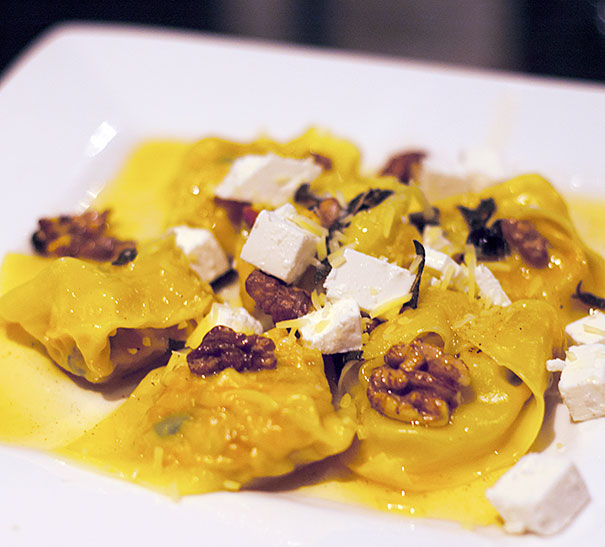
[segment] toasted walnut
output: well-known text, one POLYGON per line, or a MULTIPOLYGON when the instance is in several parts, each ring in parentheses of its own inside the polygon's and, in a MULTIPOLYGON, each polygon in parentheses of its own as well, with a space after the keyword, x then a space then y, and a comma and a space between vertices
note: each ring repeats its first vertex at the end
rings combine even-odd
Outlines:
POLYGON ((332 161, 329 157, 316 153, 311 153, 311 155, 315 163, 322 167, 325 170, 331 170, 332 168, 332 161))
POLYGON ((440 426, 447 424, 452 413, 461 401, 461 388, 470 385, 470 376, 467 367, 461 360, 426 342, 415 340, 408 344, 394 345, 384 356, 385 364, 375 369, 371 374, 367 391, 367 396, 372 407, 387 417, 410 423, 440 426))
POLYGON ((297 318, 307 314, 312 304, 310 296, 308 292, 302 289, 288 285, 276 278, 266 274, 258 270, 254 270, 247 278, 245 284, 246 290, 259 308, 264 312, 272 316, 274 322, 297 318))
POLYGON ((275 344, 270 338, 259 335, 247 335, 237 332, 226 326, 216 326, 207 333, 199 346, 187 355, 187 361, 189 368, 193 374, 205 376, 215 374, 227 368, 232 368, 239 372, 248 371, 256 371, 275 368, 277 363, 275 355, 275 344))
POLYGON ((245 205, 242 209, 242 219, 249 227, 253 226, 260 211, 255 210, 251 205, 245 205))
POLYGON ((426 153, 422 151, 409 151, 393 156, 381 170, 381 175, 389 175, 397 177, 400 182, 407 183, 418 177, 422 162, 426 156, 426 153))
POLYGON ((326 198, 319 203, 317 210, 322 226, 329 229, 338 221, 343 214, 343 210, 337 199, 333 198, 326 198))
POLYGON ((550 259, 548 251, 549 242, 537 230, 532 222, 528 220, 502 219, 500 224, 503 235, 511 246, 517 248, 521 256, 528 264, 537 268, 545 268, 548 264, 550 259))
POLYGON ((89 210, 79 215, 70 216, 64 215, 54 218, 43 218, 38 221, 39 229, 32 235, 32 242, 35 249, 38 253, 43 255, 63 257, 64 256, 90 259, 102 262, 113 261, 115 265, 122 265, 136 258, 136 247, 134 241, 122 241, 106 235, 108 210, 101 213, 89 210))

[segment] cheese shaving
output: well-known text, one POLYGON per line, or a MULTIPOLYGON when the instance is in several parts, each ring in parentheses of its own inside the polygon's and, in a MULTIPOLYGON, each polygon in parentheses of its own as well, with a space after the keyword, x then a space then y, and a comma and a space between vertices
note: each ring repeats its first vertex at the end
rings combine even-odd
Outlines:
POLYGON ((605 330, 599 328, 591 325, 585 324, 583 326, 583 330, 587 333, 598 335, 604 337, 605 337, 605 330))
POLYGON ((418 267, 422 261, 422 257, 418 255, 416 255, 409 267, 408 269, 410 273, 414 274, 418 271, 418 267))
POLYGON ((276 329, 277 328, 285 328, 298 329, 303 323, 300 318, 296 318, 294 319, 293 319, 281 321, 275 324, 276 329))
POLYGON ((475 271, 477 264, 476 254, 475 249, 473 245, 467 244, 465 247, 465 256, 464 261, 467 267, 468 271, 468 288, 467 293, 471 299, 475 299, 475 287, 476 283, 475 278, 475 271))
POLYGON ((311 298, 312 304, 315 309, 315 310, 319 310, 323 307, 322 306, 319 296, 316 290, 313 290, 311 294, 311 298))
POLYGON ((468 313, 470 314, 466 314, 461 320, 452 324, 452 328, 456 330, 475 319, 476 317, 475 315, 468 313))
POLYGON ((456 269, 452 264, 447 264, 443 277, 439 286, 440 289, 445 290, 449 287, 456 269))
POLYGON ((413 297, 411 293, 408 293, 402 296, 392 299, 380 305, 373 309, 370 313, 370 317, 373 318, 384 316, 390 311, 396 308, 398 310, 413 297))
POLYGON ((317 244, 317 252, 318 258, 320 261, 325 259, 328 255, 326 243, 326 238, 320 237, 317 244))

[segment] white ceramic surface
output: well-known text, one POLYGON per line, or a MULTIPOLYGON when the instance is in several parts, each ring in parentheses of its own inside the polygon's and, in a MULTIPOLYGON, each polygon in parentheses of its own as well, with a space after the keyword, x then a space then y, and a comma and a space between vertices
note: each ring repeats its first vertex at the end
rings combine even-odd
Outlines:
MULTIPOLYGON (((281 47, 195 35, 128 28, 78 25, 60 27, 44 36, 5 75, 0 84, 0 182, 2 186, 0 252, 23 248, 38 216, 70 210, 91 191, 110 179, 137 141, 155 137, 195 138, 213 133, 236 139, 250 139, 262 131, 278 138, 292 137, 310 125, 320 125, 359 143, 368 166, 378 165, 392 152, 411 146, 430 150, 434 168, 455 169, 460 153, 487 148, 496 152, 507 175, 534 170, 547 176, 561 189, 602 196, 605 186, 605 89, 600 86, 481 73, 321 51, 281 47)), ((567 545, 585 540, 592 544, 602 532, 601 515, 605 513, 605 421, 599 420, 571 426, 566 412, 560 407, 553 422, 557 444, 576 461, 587 481, 594 501, 565 532, 552 538, 510 537, 495 529, 469 531, 451 523, 410 519, 302 497, 296 494, 221 493, 173 501, 146 490, 22 449, 0 446, 0 545, 139 545, 365 546, 377 544, 458 545, 567 545)))

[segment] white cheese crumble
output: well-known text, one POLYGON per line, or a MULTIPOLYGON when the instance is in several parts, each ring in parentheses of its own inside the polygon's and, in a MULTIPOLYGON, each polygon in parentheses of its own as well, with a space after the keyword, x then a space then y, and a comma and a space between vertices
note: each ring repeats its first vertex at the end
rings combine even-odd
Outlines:
POLYGON ((574 344, 588 344, 601 342, 605 342, 605 313, 598 311, 592 313, 565 326, 565 332, 574 344))
POLYGON ((316 311, 299 318, 300 323, 299 331, 303 339, 308 342, 311 346, 325 354, 332 354, 358 350, 362 348, 362 325, 359 307, 353 298, 339 300, 316 311))
POLYGON ((475 269, 475 282, 479 290, 479 297, 485 301, 492 305, 504 307, 509 306, 512 302, 502 288, 499 282, 488 267, 483 264, 478 264, 475 269))
POLYGON ((582 421, 605 416, 605 344, 586 344, 577 346, 571 346, 567 351, 565 362, 556 358, 547 362, 547 369, 551 371, 561 370, 561 376, 559 382, 559 390, 564 402, 568 408, 573 421, 582 421))
POLYGON ((185 225, 172 228, 175 238, 176 245, 183 251, 189 262, 191 269, 195 271, 203 281, 210 283, 231 269, 231 266, 225 253, 213 234, 209 230, 198 228, 193 228, 185 225))
POLYGON ((313 260, 320 238, 316 235, 292 222, 288 217, 296 214, 294 207, 288 204, 273 212, 264 210, 259 213, 247 240, 242 248, 240 256, 242 260, 251 264, 268 274, 276 277, 287 283, 291 283, 297 280, 304 272, 313 260))
POLYGON ((323 170, 312 158, 300 159, 284 157, 271 153, 264 155, 247 155, 236 159, 222 182, 216 187, 214 192, 216 196, 222 199, 256 203, 274 207, 278 207, 292 199, 298 187, 304 183, 309 183, 316 179, 323 170))
POLYGON ((462 291, 466 290, 468 282, 468 273, 465 266, 457 264, 451 257, 444 253, 430 247, 425 247, 425 268, 428 273, 441 279, 446 281, 448 286, 451 285, 456 289, 462 291))
POLYGON ((544 535, 554 534, 562 530, 589 501, 590 496, 585 483, 574 464, 563 458, 555 455, 531 453, 523 457, 499 479, 497 483, 486 491, 486 497, 503 518, 505 530, 510 533, 532 532, 544 535))
MULTIPOLYGON (((427 272, 441 281, 434 281, 434 285, 445 283, 444 289, 450 286, 457 290, 463 292, 469 292, 469 270, 467 266, 458 264, 446 254, 430 247, 425 247, 425 268, 427 272)), ((474 267, 474 282, 478 289, 478 295, 482 300, 490 305, 505 307, 511 304, 510 299, 502 288, 499 282, 488 267, 482 263, 474 267)))
POLYGON ((227 326, 238 332, 249 334, 261 334, 264 330, 262 324, 256 319, 243 307, 233 307, 227 304, 220 304, 215 302, 212 306, 209 314, 207 318, 210 326, 208 330, 216 326, 222 325, 227 326))
POLYGON ((369 312, 390 301, 405 295, 410 291, 415 277, 409 270, 348 248, 342 253, 342 262, 332 268, 324 283, 328 300, 335 301, 345 298, 353 298, 362 310, 369 312))

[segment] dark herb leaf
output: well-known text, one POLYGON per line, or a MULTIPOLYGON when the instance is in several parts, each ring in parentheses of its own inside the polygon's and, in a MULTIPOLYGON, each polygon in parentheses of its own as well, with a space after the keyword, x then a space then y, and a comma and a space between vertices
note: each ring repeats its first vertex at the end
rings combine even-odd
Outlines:
POLYGON ((327 257, 320 262, 322 266, 317 268, 314 275, 314 281, 316 285, 322 284, 325 279, 329 274, 332 268, 331 263, 330 265, 329 261, 327 257))
POLYGON ((479 205, 474 210, 460 205, 458 207, 468 225, 471 230, 486 225, 486 224, 496 209, 495 200, 492 198, 482 199, 479 205))
POLYGON ((595 308, 602 310, 605 310, 605 298, 599 297, 587 291, 581 291, 582 280, 577 285, 575 294, 572 295, 572 297, 578 299, 584 304, 590 307, 595 308))
POLYGON ((170 436, 175 434, 179 431, 181 426, 186 420, 190 419, 190 416, 186 415, 172 415, 155 424, 154 429, 157 435, 161 437, 165 437, 170 436))
POLYGON ((128 248, 124 249, 112 263, 112 265, 121 266, 126 264, 132 261, 136 258, 137 254, 136 248, 128 248))
POLYGON ((425 257, 426 255, 425 250, 422 244, 416 240, 413 240, 416 252, 421 258, 421 261, 418 267, 417 274, 411 289, 412 298, 401 307, 399 313, 402 313, 406 308, 417 309, 418 303, 420 285, 425 263, 425 257))
POLYGON ((497 208, 494 198, 488 198, 481 201, 475 210, 459 205, 458 208, 468 224, 470 230, 466 243, 472 244, 476 250, 478 260, 497 260, 509 254, 510 250, 507 242, 503 235, 500 221, 494 222, 492 226, 488 228, 487 223, 497 208))
POLYGON ((307 208, 318 206, 320 202, 320 198, 311 192, 310 188, 310 184, 304 183, 298 187, 294 195, 294 201, 302 205, 307 208))
POLYGON ((352 351, 344 353, 330 355, 330 356, 324 356, 324 365, 329 364, 325 362, 327 357, 329 357, 330 361, 330 372, 334 379, 335 383, 337 383, 340 377, 342 371, 346 363, 350 361, 357 360, 361 360, 363 356, 363 351, 359 350, 360 351, 352 351))
POLYGON ((437 226, 440 224, 440 211, 437 207, 432 207, 433 213, 432 217, 428 218, 424 211, 412 213, 408 215, 409 222, 415 226, 418 230, 421 235, 426 225, 437 226))
POLYGON ((478 260, 496 260, 504 257, 509 254, 510 250, 507 242, 503 235, 500 223, 496 222, 491 227, 479 226, 471 230, 467 238, 466 243, 472 244, 476 250, 478 260))
POLYGON ((370 209, 378 205, 394 193, 392 190, 378 189, 370 189, 358 195, 350 201, 347 207, 347 213, 353 215, 361 211, 370 209))
POLYGON ((185 348, 185 341, 169 338, 168 343, 168 353, 181 350, 185 348))

